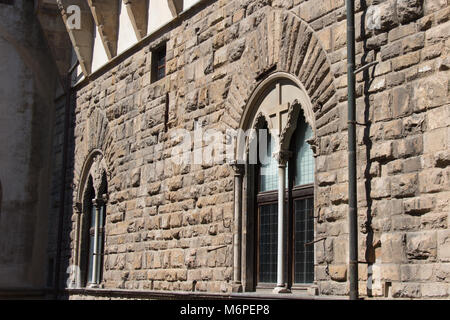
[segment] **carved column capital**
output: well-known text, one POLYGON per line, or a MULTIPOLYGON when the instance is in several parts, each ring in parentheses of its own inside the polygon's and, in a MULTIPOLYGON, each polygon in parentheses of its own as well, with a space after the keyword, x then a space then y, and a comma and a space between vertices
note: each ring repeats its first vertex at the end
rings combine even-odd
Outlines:
POLYGON ((232 167, 235 176, 240 176, 244 175, 245 171, 245 166, 243 163, 239 163, 237 160, 233 160, 230 162, 230 166, 232 167))
POLYGON ((287 163, 292 154, 293 153, 287 150, 280 150, 280 151, 273 153, 273 156, 276 160, 277 161, 279 166, 285 166, 287 163))
POLYGON ((101 198, 96 198, 92 200, 92 203, 94 207, 99 208, 103 205, 104 205, 104 200, 101 198))

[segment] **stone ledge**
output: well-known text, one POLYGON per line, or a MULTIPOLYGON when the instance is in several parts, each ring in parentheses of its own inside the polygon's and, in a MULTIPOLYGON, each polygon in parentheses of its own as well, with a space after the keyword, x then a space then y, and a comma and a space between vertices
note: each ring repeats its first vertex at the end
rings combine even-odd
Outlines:
POLYGON ((143 290, 108 289, 99 289, 81 288, 79 289, 65 289, 69 296, 78 295, 97 297, 122 298, 129 299, 137 298, 144 299, 180 299, 197 300, 201 299, 216 300, 235 300, 239 299, 252 300, 348 300, 348 297, 344 296, 315 296, 297 293, 287 294, 278 294, 254 292, 238 293, 219 293, 197 292, 167 291, 143 290))

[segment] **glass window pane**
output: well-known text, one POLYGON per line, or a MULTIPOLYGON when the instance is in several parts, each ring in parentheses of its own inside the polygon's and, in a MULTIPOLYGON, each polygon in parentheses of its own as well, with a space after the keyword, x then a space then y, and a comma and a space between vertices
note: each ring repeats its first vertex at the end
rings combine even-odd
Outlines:
POLYGON ((90 231, 95 229, 95 223, 96 211, 95 206, 91 204, 90 211, 91 211, 90 216, 90 223, 91 223, 90 227, 89 248, 88 269, 88 283, 95 283, 95 279, 93 279, 93 271, 94 259, 95 237, 95 233, 90 231))
POLYGON ((270 204, 268 205, 264 205, 260 207, 260 230, 259 253, 259 282, 268 283, 276 283, 277 277, 277 230, 278 226, 277 221, 277 204, 270 204))
POLYGON ((90 215, 90 228, 95 228, 95 217, 96 215, 95 206, 91 204, 90 207, 91 214, 90 215))
POLYGON ((314 245, 309 245, 305 246, 305 243, 313 241, 314 235, 314 208, 313 197, 294 201, 295 219, 295 230, 294 259, 295 263, 294 268, 294 283, 312 283, 314 279, 314 245))
MULTIPOLYGON (((269 133, 267 136, 266 148, 267 152, 262 152, 261 158, 260 175, 260 191, 262 192, 267 191, 274 190, 278 189, 278 167, 277 162, 272 155, 274 151, 275 147, 275 143, 273 139, 269 133)), ((264 139, 261 141, 264 142, 264 139)))
POLYGON ((306 141, 313 136, 312 131, 310 127, 305 121, 303 117, 301 117, 294 137, 295 141, 295 147, 294 154, 296 155, 295 162, 295 177, 294 181, 295 185, 300 185, 309 184, 314 182, 314 159, 312 150, 310 146, 306 141))
POLYGON ((94 251, 95 239, 93 235, 89 237, 89 254, 88 269, 88 273, 87 282, 89 283, 93 283, 95 282, 93 278, 93 271, 94 255, 94 251))

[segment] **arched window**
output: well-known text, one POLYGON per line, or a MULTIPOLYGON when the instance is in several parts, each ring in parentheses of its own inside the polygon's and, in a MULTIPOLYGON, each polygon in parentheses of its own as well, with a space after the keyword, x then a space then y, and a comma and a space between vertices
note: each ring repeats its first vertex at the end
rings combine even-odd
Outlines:
MULTIPOLYGON (((235 260, 234 285, 239 291, 240 280, 243 275, 243 291, 274 288, 274 292, 288 292, 292 289, 309 289, 314 282, 314 188, 315 180, 313 147, 310 143, 315 143, 314 134, 314 116, 311 103, 304 89, 297 80, 285 74, 275 74, 268 77, 253 94, 241 120, 240 127, 245 131, 255 129, 259 133, 242 135, 238 140, 239 147, 245 141, 245 150, 237 156, 237 161, 232 165, 235 169, 235 210, 236 230, 241 230, 244 253, 241 266, 237 257, 235 260), (239 161, 245 164, 245 170, 239 167, 239 161), (240 216, 244 225, 239 228, 240 216), (254 155, 256 149, 259 156, 254 155), (267 135, 260 136, 265 131, 267 135), (241 201, 240 194, 244 197, 241 201)), ((241 251, 239 243, 240 233, 235 234, 235 256, 238 257, 241 251)))
MULTIPOLYGON (((289 287, 299 284, 305 284, 312 283, 314 279, 314 247, 310 243, 314 237, 314 202, 313 198, 314 192, 314 159, 312 151, 309 145, 306 141, 312 137, 312 130, 305 120, 303 115, 300 115, 295 132, 292 137, 290 147, 291 156, 287 164, 286 177, 286 204, 287 218, 284 238, 285 266, 285 278, 289 287)), ((259 148, 264 143, 266 152, 260 153, 260 162, 258 168, 258 176, 256 189, 257 215, 256 249, 257 255, 256 271, 257 277, 257 287, 261 288, 274 287, 277 280, 278 203, 278 164, 276 159, 272 156, 275 150, 275 140, 267 130, 267 139, 260 139, 259 148)))
POLYGON ((102 156, 94 157, 94 161, 87 177, 82 199, 82 206, 78 233, 79 231, 79 258, 75 260, 79 262, 80 271, 79 280, 79 286, 97 287, 101 284, 103 276, 103 267, 105 240, 105 225, 108 195, 108 190, 106 173, 102 166, 102 156))

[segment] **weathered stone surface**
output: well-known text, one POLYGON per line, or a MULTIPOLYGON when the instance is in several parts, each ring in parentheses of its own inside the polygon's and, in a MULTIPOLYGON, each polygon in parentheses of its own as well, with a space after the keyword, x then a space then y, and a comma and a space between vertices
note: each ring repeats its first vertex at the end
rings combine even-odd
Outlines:
POLYGON ((246 45, 245 39, 243 39, 238 41, 229 48, 228 55, 231 63, 232 62, 238 60, 242 55, 245 49, 245 45, 246 45))
POLYGON ((366 21, 366 25, 369 29, 382 31, 386 31, 398 24, 398 19, 396 9, 396 0, 389 0, 370 6, 367 10, 366 21))
POLYGON ((398 176, 394 179, 392 179, 391 188, 392 196, 398 198, 406 197, 410 196, 414 196, 418 188, 418 175, 415 173, 409 173, 411 174, 406 174, 398 176))
POLYGON ((397 14, 398 18, 401 23, 405 24, 413 20, 420 18, 423 13, 423 1, 425 0, 397 0, 397 14))
POLYGON ((412 199, 407 199, 403 201, 404 207, 404 211, 406 214, 415 215, 420 215, 430 211, 434 206, 434 203, 433 198, 410 198, 412 199))
POLYGON ((436 237, 436 233, 432 231, 429 232, 413 233, 407 234, 407 252, 408 258, 412 259, 423 260, 429 259, 430 260, 435 260, 437 251, 436 237))
MULTIPOLYGON (((87 151, 97 148, 104 152, 109 168, 108 187, 111 205, 107 207, 105 288, 118 288, 228 292, 233 273, 234 195, 234 177, 227 164, 206 163, 181 165, 173 163, 174 153, 184 155, 200 148, 193 131, 200 123, 203 129, 237 129, 253 111, 251 101, 259 101, 256 89, 269 76, 288 74, 308 90, 302 108, 313 127, 315 160, 314 199, 314 237, 321 240, 314 244, 315 280, 321 294, 348 295, 348 220, 347 92, 344 1, 317 0, 271 1, 212 1, 180 16, 176 22, 167 25, 168 33, 164 35, 154 34, 145 46, 110 68, 106 67, 100 76, 79 84, 74 103, 74 145, 73 184, 77 186, 87 151), (151 84, 149 49, 167 40, 167 77, 151 84), (171 139, 171 134, 182 127, 192 136, 187 151, 174 149, 183 141, 171 139)), ((383 281, 392 282, 392 298, 444 297, 445 285, 434 291, 423 284, 448 283, 447 264, 448 197, 450 176, 448 149, 449 141, 448 23, 443 2, 411 0, 367 1, 367 10, 357 1, 357 34, 356 53, 357 67, 374 60, 380 63, 357 75, 357 178, 359 237, 358 254, 361 261, 370 261, 371 265, 360 264, 360 293, 367 294, 366 282, 370 273, 372 280, 372 295, 383 296, 383 281)), ((247 197, 254 187, 244 173, 243 208, 247 218, 244 225, 253 226, 256 222, 249 205, 255 199, 247 197)), ((250 230, 242 230, 242 245, 249 245, 250 230)), ((256 248, 247 247, 245 262, 256 248)), ((247 280, 253 267, 244 264, 247 280)))
POLYGON ((445 297, 448 295, 448 291, 450 287, 449 284, 439 283, 434 284, 430 283, 425 283, 421 285, 421 290, 423 298, 424 297, 431 297, 435 298, 440 297, 445 297))
POLYGON ((384 262, 381 266, 381 278, 382 280, 391 281, 399 281, 402 279, 401 278, 400 274, 404 275, 402 270, 402 274, 400 271, 400 266, 397 264, 384 264, 384 262))
POLYGON ((393 156, 393 142, 391 141, 386 141, 388 142, 379 143, 374 146, 371 153, 371 158, 374 160, 379 160, 383 161, 390 160, 393 156))
POLYGON ((337 281, 341 282, 347 280, 347 266, 345 265, 332 265, 329 267, 329 271, 331 279, 337 281))
POLYGON ((406 253, 405 249, 406 239, 406 235, 403 233, 383 233, 381 236, 381 258, 384 263, 397 263, 402 262, 406 260, 406 253))
POLYGON ((376 178, 372 179, 371 188, 371 192, 370 196, 375 199, 383 198, 386 197, 390 196, 391 192, 391 179, 388 177, 379 177, 381 178, 376 178))
POLYGON ((450 231, 448 230, 439 230, 438 233, 438 257, 440 261, 445 262, 449 262, 450 260, 450 231))
POLYGON ((392 296, 395 298, 419 298, 421 297, 420 284, 410 283, 406 283, 394 282, 392 285, 392 296))
POLYGON ((411 108, 410 107, 410 92, 408 88, 402 87, 398 87, 393 90, 393 106, 392 104, 393 116, 396 117, 401 116, 412 112, 411 108))
POLYGON ((435 264, 407 264, 401 266, 401 279, 398 279, 404 282, 415 281, 432 281, 434 276, 435 268, 435 264))

